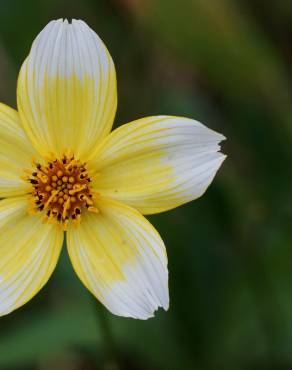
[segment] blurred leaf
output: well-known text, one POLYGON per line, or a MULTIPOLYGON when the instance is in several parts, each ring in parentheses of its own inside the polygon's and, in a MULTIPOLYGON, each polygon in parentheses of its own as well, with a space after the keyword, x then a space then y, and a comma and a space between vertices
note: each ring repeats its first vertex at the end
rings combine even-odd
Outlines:
POLYGON ((31 316, 30 319, 18 323, 17 330, 5 333, 0 340, 0 367, 5 369, 12 366, 25 366, 34 364, 36 360, 45 357, 55 355, 70 348, 84 348, 88 347, 97 349, 98 351, 101 340, 94 314, 90 305, 82 304, 77 301, 73 301, 42 312, 38 312, 35 317, 31 316))

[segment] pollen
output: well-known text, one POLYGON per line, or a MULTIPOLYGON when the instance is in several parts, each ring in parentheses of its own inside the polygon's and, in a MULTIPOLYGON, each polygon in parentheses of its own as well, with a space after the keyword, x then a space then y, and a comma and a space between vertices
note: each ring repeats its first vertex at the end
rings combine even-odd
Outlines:
POLYGON ((75 159, 73 155, 65 155, 60 159, 55 159, 47 161, 44 165, 34 162, 34 167, 30 175, 25 178, 31 185, 32 206, 30 210, 32 214, 36 214, 40 212, 44 214, 44 222, 53 223, 58 223, 65 231, 70 220, 77 225, 80 223, 82 213, 86 211, 93 212, 98 212, 98 209, 94 206, 94 196, 89 175, 85 163, 75 159))

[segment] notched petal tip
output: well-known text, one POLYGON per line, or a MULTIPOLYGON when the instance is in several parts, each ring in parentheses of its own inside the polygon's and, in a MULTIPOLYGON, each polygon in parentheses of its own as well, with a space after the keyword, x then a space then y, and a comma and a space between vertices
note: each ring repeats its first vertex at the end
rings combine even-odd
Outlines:
POLYGON ((88 27, 87 23, 80 19, 70 18, 58 18, 60 19, 53 20, 48 23, 48 24, 53 23, 62 23, 66 25, 79 24, 77 23, 81 24, 81 23, 87 26, 88 27))
POLYGON ((113 131, 100 148, 93 162, 97 172, 102 172, 102 176, 96 181, 96 189, 101 195, 124 202, 137 209, 144 214, 151 214, 166 211, 198 198, 204 193, 212 181, 219 168, 226 157, 221 151, 220 141, 225 140, 225 136, 207 127, 199 122, 189 118, 170 116, 149 116, 124 125, 113 131))
POLYGON ((107 199, 100 199, 98 203, 99 215, 88 214, 77 229, 69 227, 68 232, 68 250, 74 269, 87 288, 115 315, 144 320, 154 316, 155 311, 161 306, 167 311, 169 300, 167 258, 165 249, 162 239, 150 223, 138 212, 123 204, 107 199))
POLYGON ((115 67, 110 54, 105 45, 96 33, 83 21, 74 19, 70 20, 61 18, 52 21, 42 30, 33 42, 30 52, 21 69, 18 80, 17 94, 18 110, 25 130, 35 147, 42 156, 52 152, 60 157, 66 148, 72 149, 76 157, 86 159, 93 151, 97 144, 110 132, 117 107, 117 93, 115 67))

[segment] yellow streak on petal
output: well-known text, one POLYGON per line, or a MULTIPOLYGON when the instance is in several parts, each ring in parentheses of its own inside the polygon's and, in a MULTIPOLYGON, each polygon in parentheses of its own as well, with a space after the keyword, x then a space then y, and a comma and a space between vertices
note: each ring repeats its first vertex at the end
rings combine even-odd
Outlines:
POLYGON ((63 238, 63 233, 58 231, 55 226, 42 224, 41 217, 31 216, 27 214, 27 197, 18 197, 0 201, 0 316, 8 313, 21 306, 34 296, 43 286, 49 278, 56 265, 61 249, 63 238))
MULTIPOLYGON (((18 91, 18 102, 20 115, 27 133, 37 150, 45 157, 54 152, 54 156, 60 157, 65 151, 69 152, 73 152, 76 158, 87 158, 100 140, 109 133, 116 108, 116 97, 110 94, 108 98, 104 97, 102 102, 98 100, 98 93, 96 90, 96 81, 88 75, 83 75, 82 79, 75 75, 64 77, 57 76, 55 77, 44 76, 42 85, 35 89, 34 88, 36 81, 28 81, 24 79, 26 73, 24 64, 20 76, 20 80, 23 79, 18 91), (26 96, 25 91, 31 89, 32 96, 26 96)), ((101 89, 106 88, 109 82, 102 79, 99 82, 101 89)), ((73 162, 67 165, 72 166, 73 162)), ((39 75, 35 72, 34 76, 39 75)))
POLYGON ((156 213, 171 209, 201 196, 210 184, 225 157, 220 151, 219 142, 224 139, 223 135, 217 133, 198 122, 194 120, 181 117, 159 116, 155 117, 147 117, 124 125, 113 131, 100 145, 91 159, 91 167, 95 168, 96 172, 102 174, 97 178, 93 178, 94 187, 102 196, 123 202, 137 209, 144 214, 156 213))
POLYGON ((164 245, 158 233, 153 227, 140 213, 129 207, 111 200, 99 199, 97 206, 100 212, 96 214, 87 213, 78 228, 68 227, 68 250, 74 269, 87 288, 112 312, 120 315, 141 318, 146 318, 152 316, 154 311, 160 306, 168 309, 167 264, 167 259, 164 245))
POLYGON ((23 169, 30 166, 30 159, 35 153, 33 148, 26 135, 20 122, 19 116, 17 111, 1 103, 0 104, 0 198, 26 194, 27 182, 23 177, 24 174, 23 169))

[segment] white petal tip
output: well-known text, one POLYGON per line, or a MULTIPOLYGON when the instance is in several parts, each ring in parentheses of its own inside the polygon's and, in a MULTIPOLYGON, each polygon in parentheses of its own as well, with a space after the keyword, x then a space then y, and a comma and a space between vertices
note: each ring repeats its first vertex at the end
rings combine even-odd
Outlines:
POLYGON ((162 309, 165 311, 168 311, 169 307, 168 303, 167 305, 160 306, 156 307, 153 311, 145 312, 137 314, 129 314, 113 313, 113 314, 124 317, 129 318, 141 320, 143 320, 145 321, 149 319, 154 318, 159 310, 162 309))

